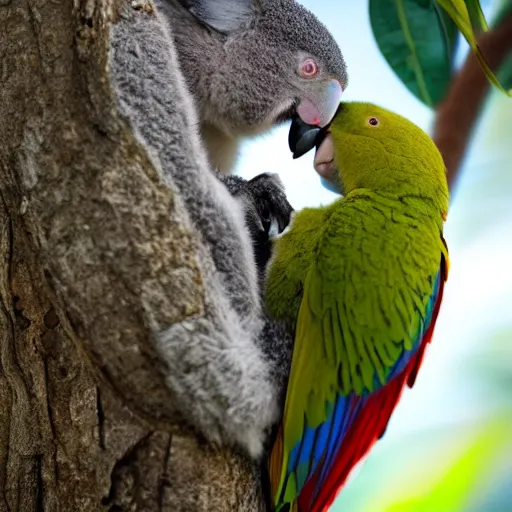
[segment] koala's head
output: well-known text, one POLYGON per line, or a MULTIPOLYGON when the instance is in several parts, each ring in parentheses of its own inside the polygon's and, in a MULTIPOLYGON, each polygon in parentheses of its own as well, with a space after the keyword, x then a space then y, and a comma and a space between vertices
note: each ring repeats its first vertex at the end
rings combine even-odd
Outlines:
MULTIPOLYGON (((197 31, 186 44, 189 54, 194 53, 196 72, 198 64, 204 69, 203 80, 191 80, 192 86, 202 90, 191 92, 196 95, 202 119, 220 129, 228 135, 250 135, 259 133, 291 118, 295 113, 308 125, 326 126, 334 116, 347 83, 347 72, 342 53, 329 31, 312 13, 292 0, 182 0, 201 27, 201 41, 194 46, 193 38, 197 38, 197 31)), ((187 62, 183 65, 187 76, 187 62)))

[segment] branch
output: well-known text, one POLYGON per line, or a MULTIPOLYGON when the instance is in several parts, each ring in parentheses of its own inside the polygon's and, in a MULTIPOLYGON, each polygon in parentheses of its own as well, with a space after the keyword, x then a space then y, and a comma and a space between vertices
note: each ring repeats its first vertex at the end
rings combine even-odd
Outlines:
MULTIPOLYGON (((482 104, 488 93, 490 85, 475 56, 470 52, 463 66, 454 78, 446 98, 438 107, 434 128, 433 138, 445 160, 449 185, 452 189, 457 178, 471 135, 479 114, 482 104)), ((497 27, 485 33, 480 34, 478 40, 480 48, 492 70, 496 71, 504 59, 512 49, 512 17, 508 17, 497 27)))

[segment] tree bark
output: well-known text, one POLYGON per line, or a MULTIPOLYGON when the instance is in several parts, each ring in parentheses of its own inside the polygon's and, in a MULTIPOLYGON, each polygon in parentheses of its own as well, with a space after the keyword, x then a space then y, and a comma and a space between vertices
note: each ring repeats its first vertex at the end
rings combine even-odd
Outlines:
MULTIPOLYGON (((464 64, 454 77, 446 97, 438 107, 435 120, 433 138, 443 156, 447 170, 447 176, 450 189, 454 189, 466 151, 483 104, 488 95, 491 86, 473 53, 469 52, 464 64)), ((478 44, 491 69, 496 72, 503 61, 512 50, 512 16, 508 16, 500 22, 498 26, 478 36, 478 44)))
POLYGON ((170 325, 203 308, 202 282, 196 259, 196 236, 180 219, 172 190, 167 186, 116 107, 107 66, 109 25, 116 22, 121 0, 116 5, 104 0, 0 0, 0 170, 1 182, 0 241, 2 255, 0 281, 0 511, 200 511, 258 511, 264 508, 256 469, 244 457, 227 450, 216 450, 204 442, 185 426, 164 381, 162 364, 151 341, 151 325, 170 325))

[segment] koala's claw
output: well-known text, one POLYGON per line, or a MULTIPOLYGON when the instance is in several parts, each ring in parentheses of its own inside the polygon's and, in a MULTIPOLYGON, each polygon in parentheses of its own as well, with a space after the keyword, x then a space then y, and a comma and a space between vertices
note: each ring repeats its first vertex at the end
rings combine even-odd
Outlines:
POLYGON ((251 236, 257 266, 260 274, 264 273, 268 262, 271 256, 272 240, 284 232, 289 224, 294 212, 293 208, 287 199, 282 181, 276 173, 262 173, 248 181, 236 176, 223 176, 217 173, 217 177, 223 182, 232 195, 241 199, 244 206, 246 223, 251 236))

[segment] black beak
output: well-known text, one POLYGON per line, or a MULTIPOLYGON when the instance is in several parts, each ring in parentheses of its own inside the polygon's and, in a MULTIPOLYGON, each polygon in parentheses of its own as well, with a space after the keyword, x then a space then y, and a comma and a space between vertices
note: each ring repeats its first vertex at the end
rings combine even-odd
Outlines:
MULTIPOLYGON (((293 154, 293 158, 296 159, 301 157, 315 147, 318 147, 324 139, 329 129, 331 123, 323 128, 316 126, 307 124, 295 113, 292 118, 292 122, 290 128, 288 140, 290 149, 293 154)), ((342 109, 342 105, 341 103, 333 119, 337 116, 342 109)))
POLYGON ((315 147, 324 138, 326 130, 319 128, 321 127, 305 124, 297 114, 294 114, 290 128, 288 140, 290 150, 292 151, 294 159, 299 158, 315 147))

